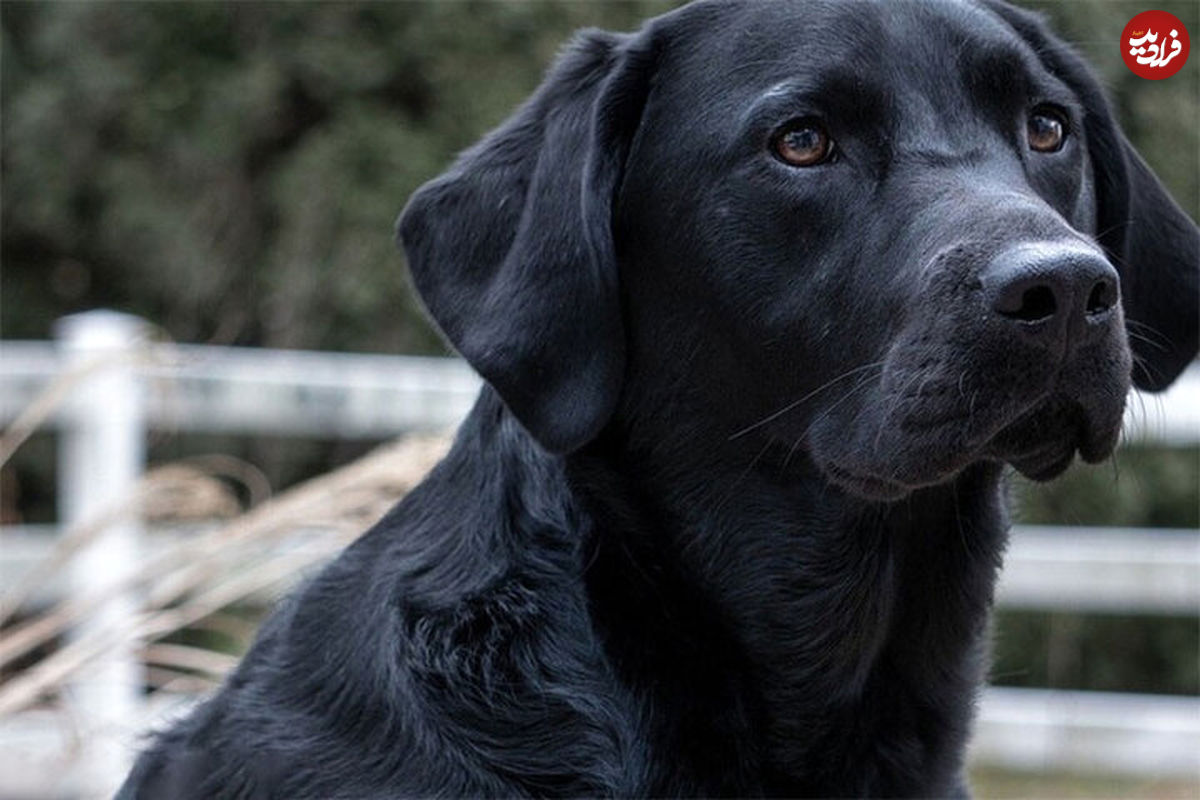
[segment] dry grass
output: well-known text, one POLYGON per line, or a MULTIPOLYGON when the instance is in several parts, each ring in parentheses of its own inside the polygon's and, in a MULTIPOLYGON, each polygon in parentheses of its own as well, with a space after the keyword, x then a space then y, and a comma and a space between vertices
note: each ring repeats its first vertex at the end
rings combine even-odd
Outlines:
MULTIPOLYGON (((218 680, 235 662, 229 656, 200 648, 157 643, 165 637, 199 623, 252 596, 294 581, 297 575, 327 560, 378 518, 421 479, 447 449, 445 437, 412 437, 381 447, 360 460, 263 501, 206 532, 177 542, 108 581, 100 591, 88 596, 72 595, 0 632, 0 670, 9 674, 0 687, 0 716, 18 712, 43 699, 54 698, 67 683, 97 659, 117 648, 138 647, 152 666, 151 683, 168 683, 171 673, 203 683, 218 680), (118 629, 86 623, 113 597, 133 593, 140 599, 140 611, 118 629), (48 647, 72 630, 83 630, 60 647, 48 647)), ((99 517, 64 533, 46 560, 0 596, 0 622, 23 609, 34 590, 47 578, 66 569, 111 524, 134 515, 162 518, 173 508, 185 510, 187 516, 229 516, 232 497, 218 479, 239 472, 230 460, 211 459, 162 467, 147 474, 130 497, 99 517)))
POLYGON ((972 787, 976 796, 983 800, 1194 800, 1200 796, 1200 781, 1175 778, 1141 778, 1126 776, 1076 775, 1057 773, 1024 773, 994 768, 977 768, 972 771, 972 787))

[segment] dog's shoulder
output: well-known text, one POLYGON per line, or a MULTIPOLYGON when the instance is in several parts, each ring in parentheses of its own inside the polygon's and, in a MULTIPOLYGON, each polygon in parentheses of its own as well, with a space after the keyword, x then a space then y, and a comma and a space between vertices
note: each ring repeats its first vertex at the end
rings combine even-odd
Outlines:
POLYGON ((144 788, 125 797, 255 797, 260 785, 288 797, 371 797, 383 786, 393 796, 632 793, 637 789, 636 714, 614 679, 591 624, 582 577, 581 521, 555 464, 503 428, 511 426, 485 397, 462 430, 450 454, 421 485, 273 614, 249 653, 218 694, 149 749, 129 782, 144 788))

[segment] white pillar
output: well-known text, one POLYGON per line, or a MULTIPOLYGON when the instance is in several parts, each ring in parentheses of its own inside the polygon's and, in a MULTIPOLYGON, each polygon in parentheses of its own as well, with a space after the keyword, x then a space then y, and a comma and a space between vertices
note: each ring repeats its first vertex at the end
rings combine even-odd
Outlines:
MULTIPOLYGON (((55 330, 66 369, 92 369, 74 390, 61 428, 58 467, 59 524, 64 528, 104 517, 119 509, 127 511, 106 527, 71 560, 68 591, 81 596, 96 596, 138 564, 141 525, 130 501, 145 464, 145 425, 143 392, 134 362, 146 331, 140 319, 111 311, 92 311, 59 319, 55 330)), ((82 797, 111 796, 130 767, 134 750, 129 734, 142 722, 143 670, 131 644, 114 650, 79 671, 63 698, 82 735, 77 789, 82 797)), ((130 629, 140 608, 137 596, 125 592, 97 605, 74 635, 79 636, 130 629)))

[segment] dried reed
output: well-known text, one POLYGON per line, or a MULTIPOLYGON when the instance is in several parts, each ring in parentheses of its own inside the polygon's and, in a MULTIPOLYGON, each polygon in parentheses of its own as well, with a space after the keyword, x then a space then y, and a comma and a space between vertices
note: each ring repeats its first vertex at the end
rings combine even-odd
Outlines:
MULTIPOLYGON (((154 664, 153 683, 193 686, 222 677, 236 659, 213 651, 154 642, 250 598, 291 583, 301 573, 328 559, 412 488, 446 451, 446 437, 410 437, 379 448, 358 461, 280 493, 210 531, 175 541, 164 551, 142 561, 93 595, 67 597, 22 623, 0 632, 0 668, 9 667, 75 628, 113 597, 133 592, 141 598, 143 608, 131 625, 120 629, 92 628, 11 674, 0 687, 0 715, 11 714, 57 692, 64 684, 114 648, 140 646, 148 662, 154 664)), ((39 581, 65 568, 75 554, 116 520, 152 507, 162 508, 163 499, 206 497, 219 508, 222 499, 211 487, 213 468, 227 475, 234 471, 229 463, 192 461, 185 470, 177 465, 149 473, 125 503, 67 533, 41 566, 0 600, 0 616, 19 610, 39 581)))

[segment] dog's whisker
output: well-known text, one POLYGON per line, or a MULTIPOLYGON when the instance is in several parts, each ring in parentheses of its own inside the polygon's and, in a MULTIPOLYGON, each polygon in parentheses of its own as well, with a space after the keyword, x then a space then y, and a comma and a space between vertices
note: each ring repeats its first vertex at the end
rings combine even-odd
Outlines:
POLYGON ((722 509, 734 495, 736 487, 752 472, 754 468, 766 453, 775 443, 769 439, 736 478, 727 485, 727 490, 724 497, 716 506, 717 510, 722 509))
POLYGON ((1137 375, 1139 370, 1145 375, 1150 378, 1156 383, 1160 383, 1163 376, 1163 372, 1151 362, 1144 357, 1131 353, 1132 357, 1133 367, 1132 374, 1137 375))
MULTIPOLYGON (((1109 234, 1122 228, 1132 227, 1135 223, 1131 220, 1124 220, 1110 225, 1097 232, 1092 238, 1098 241, 1109 234)), ((1110 260, 1123 264, 1124 260, 1115 254, 1108 254, 1110 260)))
POLYGON ((1165 345, 1150 338, 1132 331, 1128 331, 1127 334, 1130 340, 1141 342, 1161 352, 1169 352, 1170 347, 1165 345))
POLYGON ((807 439, 813 427, 819 422, 828 417, 831 413, 861 390, 871 385, 870 376, 859 380, 855 385, 848 390, 836 401, 823 410, 807 425, 805 429, 793 442, 783 462, 784 469, 794 454, 798 449, 803 441, 807 439))
POLYGON ((728 441, 733 441, 775 420, 796 408, 813 397, 848 377, 873 368, 881 367, 885 362, 881 360, 872 363, 861 365, 845 372, 830 380, 796 400, 789 403, 782 408, 762 419, 736 432, 728 437, 728 441))
POLYGON ((1136 320, 1126 319, 1127 335, 1132 339, 1143 342, 1161 351, 1167 352, 1171 349, 1171 339, 1157 329, 1150 325, 1136 320))
POLYGON ((927 378, 926 371, 916 370, 905 382, 903 386, 894 394, 887 410, 879 423, 873 446, 878 449, 885 431, 889 429, 889 425, 892 414, 905 401, 909 388, 920 378, 922 388, 927 378))

